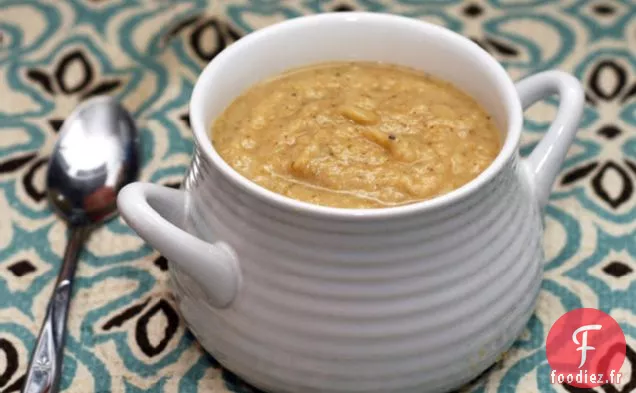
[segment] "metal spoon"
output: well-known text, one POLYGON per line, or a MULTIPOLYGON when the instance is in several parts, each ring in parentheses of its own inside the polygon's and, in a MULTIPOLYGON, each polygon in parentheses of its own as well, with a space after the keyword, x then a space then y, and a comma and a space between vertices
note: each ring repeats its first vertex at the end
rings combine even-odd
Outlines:
POLYGON ((47 180, 47 192, 49 201, 57 213, 68 223, 71 233, 65 252, 63 262, 31 360, 22 393, 51 393, 58 392, 61 372, 66 323, 72 288, 79 253, 85 240, 93 228, 116 214, 116 195, 122 187, 135 179, 139 171, 138 134, 133 120, 128 112, 110 97, 96 97, 82 103, 65 121, 60 131, 60 135, 49 161, 47 180))

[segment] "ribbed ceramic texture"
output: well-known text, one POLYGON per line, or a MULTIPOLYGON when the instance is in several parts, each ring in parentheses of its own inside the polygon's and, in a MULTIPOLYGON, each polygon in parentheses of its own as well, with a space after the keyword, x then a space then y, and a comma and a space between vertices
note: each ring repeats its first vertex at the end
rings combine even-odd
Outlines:
POLYGON ((450 387, 479 375, 505 350, 521 332, 532 311, 540 284, 543 264, 540 216, 518 157, 514 156, 502 171, 477 192, 455 204, 405 218, 376 221, 330 221, 283 210, 240 191, 205 160, 197 149, 184 186, 188 195, 186 229, 209 242, 222 240, 237 250, 242 277, 241 292, 229 308, 220 310, 207 305, 202 290, 175 265, 171 264, 173 282, 182 315, 203 346, 227 367, 248 380, 258 380, 259 386, 283 388, 288 392, 426 392, 450 387))

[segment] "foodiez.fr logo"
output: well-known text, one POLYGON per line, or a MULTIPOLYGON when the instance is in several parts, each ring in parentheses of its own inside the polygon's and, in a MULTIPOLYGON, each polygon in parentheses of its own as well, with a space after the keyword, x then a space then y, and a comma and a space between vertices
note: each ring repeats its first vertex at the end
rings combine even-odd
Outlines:
POLYGON ((582 308, 568 312, 558 319, 549 331, 546 344, 546 354, 551 370, 550 379, 552 383, 564 383, 581 388, 590 388, 600 386, 604 384, 619 384, 621 380, 621 375, 619 371, 625 360, 626 344, 624 333, 617 322, 610 316, 600 310, 589 308, 582 308))

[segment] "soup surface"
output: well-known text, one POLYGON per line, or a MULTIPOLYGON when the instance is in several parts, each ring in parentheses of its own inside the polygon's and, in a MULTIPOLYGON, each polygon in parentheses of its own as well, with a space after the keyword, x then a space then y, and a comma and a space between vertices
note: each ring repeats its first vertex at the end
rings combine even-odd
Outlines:
POLYGON ((253 86, 231 104, 214 123, 211 133, 213 145, 223 159, 242 175, 268 189, 298 200, 335 207, 352 208, 377 208, 408 204, 435 197, 457 188, 472 180, 492 162, 500 150, 500 134, 490 117, 473 99, 450 84, 408 68, 372 62, 337 62, 317 65, 293 70, 253 86))

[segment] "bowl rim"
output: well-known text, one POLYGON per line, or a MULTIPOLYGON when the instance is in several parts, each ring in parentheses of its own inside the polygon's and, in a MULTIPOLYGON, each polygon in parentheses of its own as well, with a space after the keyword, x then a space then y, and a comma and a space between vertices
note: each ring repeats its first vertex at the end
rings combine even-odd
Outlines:
POLYGON ((345 220, 369 220, 402 217, 435 210, 458 203, 480 189, 494 178, 504 167, 517 151, 522 127, 522 106, 514 84, 502 65, 487 52, 471 40, 444 27, 427 22, 399 15, 365 12, 337 12, 302 16, 268 26, 248 34, 225 49, 209 62, 197 78, 190 100, 190 117, 195 143, 207 160, 213 164, 225 178, 242 190, 263 201, 285 211, 316 217, 345 220), (281 33, 285 30, 297 28, 310 22, 313 27, 316 22, 326 21, 344 23, 358 22, 362 20, 379 22, 408 24, 415 28, 421 29, 423 33, 429 32, 463 46, 472 56, 476 56, 495 72, 498 83, 502 85, 505 99, 510 101, 507 113, 508 119, 506 137, 499 153, 490 165, 476 177, 462 186, 447 193, 425 200, 405 205, 377 208, 342 208, 319 205, 294 199, 272 191, 250 180, 231 167, 218 153, 214 148, 204 123, 205 102, 204 98, 204 81, 210 77, 221 68, 229 66, 228 59, 248 45, 258 45, 259 41, 266 40, 272 35, 281 33))

